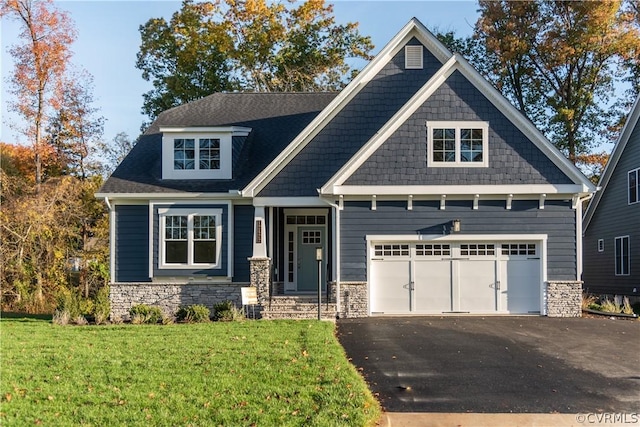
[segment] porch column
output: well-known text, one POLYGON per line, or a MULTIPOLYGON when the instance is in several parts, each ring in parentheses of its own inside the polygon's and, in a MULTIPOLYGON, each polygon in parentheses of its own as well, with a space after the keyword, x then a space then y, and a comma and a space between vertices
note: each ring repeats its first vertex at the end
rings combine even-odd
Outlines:
POLYGON ((254 213, 253 252, 253 257, 267 257, 266 233, 265 216, 265 207, 255 207, 254 213))
POLYGON ((270 282, 270 263, 271 259, 267 257, 250 257, 248 259, 250 263, 250 286, 256 287, 256 289, 258 300, 258 304, 264 307, 268 303, 270 292, 269 286, 270 282))
POLYGON ((258 304, 263 305, 268 302, 270 291, 269 287, 270 283, 270 265, 271 259, 267 256, 265 214, 265 208, 257 205, 254 209, 253 255, 248 259, 250 263, 250 285, 257 288, 258 304))

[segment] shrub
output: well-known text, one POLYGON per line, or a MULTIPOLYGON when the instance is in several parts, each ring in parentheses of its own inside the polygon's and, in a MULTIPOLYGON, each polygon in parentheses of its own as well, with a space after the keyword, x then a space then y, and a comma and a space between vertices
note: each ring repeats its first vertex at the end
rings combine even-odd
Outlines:
POLYGON ((87 325, 88 323, 87 319, 84 316, 80 315, 81 316, 77 316, 74 320, 73 318, 73 323, 75 323, 77 325, 87 325))
POLYGON ((58 310, 58 309, 54 311, 54 312, 52 320, 53 323, 59 325, 68 325, 70 322, 71 317, 68 311, 64 310, 58 310))
POLYGON ((595 306, 600 307, 597 303, 597 297, 593 295, 585 294, 583 294, 582 299, 582 309, 597 309, 593 307, 595 306))
POLYGON ((605 300, 601 302, 600 306, 602 311, 610 313, 618 313, 621 311, 621 307, 613 301, 612 301, 608 298, 605 299, 605 300))
POLYGON ((110 313, 110 301, 109 296, 110 290, 109 286, 102 286, 98 291, 95 298, 94 308, 94 312, 95 320, 97 324, 106 323, 106 321, 109 317, 110 313))
POLYGON ((210 310, 206 306, 202 305, 192 305, 184 307, 180 307, 176 313, 177 321, 184 321, 192 323, 208 322, 210 319, 210 310))
POLYGON ((630 303, 629 297, 625 296, 623 302, 623 304, 622 313, 630 315, 634 314, 634 311, 630 303))
POLYGON ((156 306, 151 306, 144 304, 140 304, 132 307, 129 311, 129 313, 132 319, 132 323, 137 324, 142 323, 153 324, 161 322, 163 317, 163 314, 160 308, 156 306))
POLYGON ((221 321, 237 321, 244 320, 244 315, 241 310, 237 308, 232 302, 227 300, 214 305, 214 320, 221 321))
POLYGON ((57 301, 56 312, 66 312, 70 320, 75 319, 83 314, 82 305, 82 298, 78 292, 65 289, 59 293, 57 297, 57 301))

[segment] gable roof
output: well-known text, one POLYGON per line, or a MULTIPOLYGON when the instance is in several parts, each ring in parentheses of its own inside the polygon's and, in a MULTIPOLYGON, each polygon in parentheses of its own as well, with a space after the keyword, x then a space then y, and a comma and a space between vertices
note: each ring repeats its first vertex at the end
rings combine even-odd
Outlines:
POLYGON ((133 196, 144 194, 165 195, 180 193, 185 195, 204 193, 226 193, 230 190, 240 190, 303 130, 338 94, 325 92, 321 93, 216 93, 196 101, 163 112, 140 138, 137 144, 108 179, 98 193, 96 197, 133 196), (162 151, 162 140, 161 127, 198 127, 203 126, 211 127, 230 126, 250 127, 252 131, 245 141, 236 163, 231 180, 163 180, 161 171, 162 151))
POLYGON ((411 39, 415 37, 443 64, 439 71, 385 124, 379 130, 331 179, 321 187, 321 194, 332 194, 334 185, 341 185, 363 162, 367 160, 384 141, 426 100, 439 88, 454 71, 459 71, 491 102, 561 170, 576 184, 581 185, 583 192, 592 192, 596 189, 589 180, 541 134, 539 130, 527 119, 461 56, 450 52, 419 20, 413 18, 382 50, 374 59, 336 98, 278 157, 243 190, 243 195, 254 196, 270 182, 323 129, 355 96, 398 51, 411 39))
POLYGON ((631 136, 640 119, 640 95, 636 100, 628 115, 627 120, 611 154, 598 184, 598 191, 594 196, 587 208, 583 221, 583 232, 587 229, 614 173, 617 165, 621 158, 624 151, 627 146, 631 136))
POLYGON ((242 190, 244 196, 255 196, 326 126, 377 74, 399 51, 402 47, 414 37, 432 53, 441 63, 445 63, 453 54, 430 32, 426 28, 418 19, 413 17, 376 56, 338 95, 298 136, 295 140, 278 155, 269 166, 265 169, 242 190))

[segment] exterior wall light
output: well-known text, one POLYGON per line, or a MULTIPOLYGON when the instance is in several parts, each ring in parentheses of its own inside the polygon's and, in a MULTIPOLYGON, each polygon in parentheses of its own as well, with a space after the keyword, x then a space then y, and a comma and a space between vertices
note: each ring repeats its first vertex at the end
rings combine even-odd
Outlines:
POLYGON ((456 233, 460 232, 461 228, 461 220, 459 219, 454 219, 452 222, 452 229, 451 227, 452 232, 456 233))

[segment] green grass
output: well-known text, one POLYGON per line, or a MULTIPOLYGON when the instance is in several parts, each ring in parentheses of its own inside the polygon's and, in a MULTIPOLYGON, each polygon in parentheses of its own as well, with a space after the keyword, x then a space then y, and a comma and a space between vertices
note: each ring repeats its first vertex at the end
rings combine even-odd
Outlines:
POLYGON ((154 325, 56 326, 45 320, 29 318, 3 318, 0 323, 0 403, 0 425, 104 426, 108 425, 147 426, 285 426, 307 425, 326 426, 372 426, 380 415, 379 406, 354 368, 347 360, 334 335, 334 325, 326 322, 308 321, 258 321, 200 324, 154 325))

